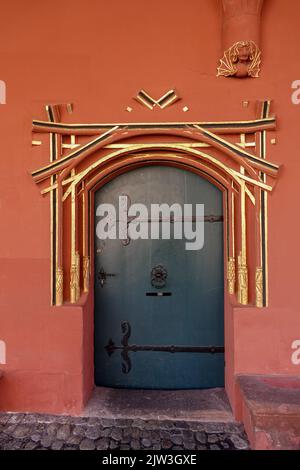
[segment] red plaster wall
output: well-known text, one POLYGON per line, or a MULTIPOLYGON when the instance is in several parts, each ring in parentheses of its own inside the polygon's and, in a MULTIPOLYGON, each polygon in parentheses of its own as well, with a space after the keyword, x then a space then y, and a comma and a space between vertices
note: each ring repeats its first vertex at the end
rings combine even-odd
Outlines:
POLYGON ((92 298, 85 306, 56 308, 50 307, 50 252, 49 199, 40 195, 28 172, 47 162, 49 149, 46 136, 40 136, 44 143, 41 147, 31 147, 31 118, 46 118, 42 107, 47 103, 74 102, 74 114, 67 119, 74 122, 179 121, 253 119, 256 99, 273 99, 278 120, 277 145, 268 145, 268 159, 285 164, 278 185, 269 200, 269 229, 270 307, 261 311, 251 308, 228 308, 226 314, 226 328, 229 351, 226 372, 226 384, 232 404, 236 397, 234 374, 251 372, 260 373, 300 374, 300 367, 291 363, 291 342, 300 338, 299 285, 298 268, 300 264, 298 206, 300 160, 298 154, 300 107, 291 103, 291 83, 299 78, 300 4, 297 0, 266 0, 263 11, 261 44, 263 55, 261 78, 242 80, 216 78, 216 67, 223 52, 221 48, 221 2, 217 0, 169 0, 100 2, 96 0, 12 0, 1 4, 0 29, 0 78, 7 84, 7 104, 0 107, 0 339, 7 343, 7 365, 0 365, 5 373, 0 385, 0 408, 8 410, 28 410, 78 413, 92 388, 92 298), (175 86, 183 100, 165 110, 155 109, 152 113, 131 99, 142 87, 157 98, 175 86), (249 108, 242 108, 242 100, 250 100, 249 108), (131 114, 125 111, 128 105, 134 109, 131 114), (189 112, 183 114, 182 107, 189 106, 189 112))

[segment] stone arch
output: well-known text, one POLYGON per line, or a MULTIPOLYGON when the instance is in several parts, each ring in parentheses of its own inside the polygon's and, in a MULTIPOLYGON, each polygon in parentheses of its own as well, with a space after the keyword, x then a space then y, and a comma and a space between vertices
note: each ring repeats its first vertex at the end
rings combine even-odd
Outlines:
MULTIPOLYGON (((73 233, 73 262, 71 266, 70 283, 71 290, 70 295, 72 303, 78 301, 81 290, 81 282, 79 278, 80 262, 76 261, 80 255, 76 247, 76 235, 78 228, 76 217, 77 196, 81 196, 83 203, 82 229, 85 233, 82 256, 83 270, 83 291, 88 293, 90 281, 91 265, 90 260, 92 255, 90 237, 93 220, 91 212, 93 192, 108 181, 118 175, 136 167, 156 164, 173 166, 188 169, 206 178, 224 192, 224 200, 226 227, 225 239, 227 240, 225 265, 227 265, 228 276, 228 292, 234 295, 236 282, 236 265, 234 239, 234 225, 231 221, 236 217, 235 200, 242 200, 244 205, 247 195, 252 205, 254 201, 254 195, 246 186, 245 182, 223 163, 212 156, 194 149, 183 149, 178 145, 168 145, 152 144, 151 149, 145 155, 143 152, 144 148, 137 145, 134 149, 109 153, 104 156, 95 156, 95 160, 82 172, 78 172, 78 178, 73 181, 64 193, 64 203, 69 204, 69 210, 71 214, 71 233, 73 233)), ((241 304, 248 304, 248 289, 246 260, 243 258, 243 282, 239 282, 238 293, 241 304)), ((246 243, 243 235, 241 241, 241 251, 245 249, 242 243, 246 243)), ((245 226, 245 219, 242 224, 245 226)))

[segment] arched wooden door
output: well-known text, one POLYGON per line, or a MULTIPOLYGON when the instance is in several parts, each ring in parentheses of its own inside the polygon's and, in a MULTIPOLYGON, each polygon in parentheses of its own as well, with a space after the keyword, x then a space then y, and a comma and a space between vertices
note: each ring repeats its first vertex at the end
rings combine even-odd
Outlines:
MULTIPOLYGON (((99 220, 96 211, 99 204, 110 203, 117 207, 119 195, 127 195, 131 204, 142 203, 149 207, 154 203, 205 204, 205 238, 203 250, 188 252, 185 248, 186 239, 131 240, 127 245, 120 240, 99 240, 95 234, 95 385, 130 388, 174 389, 206 388, 224 386, 224 369, 223 230, 223 204, 221 191, 208 181, 191 172, 177 168, 160 166, 147 166, 119 176, 95 192, 95 227, 99 220)), ((145 223, 151 223, 151 217, 145 223)))

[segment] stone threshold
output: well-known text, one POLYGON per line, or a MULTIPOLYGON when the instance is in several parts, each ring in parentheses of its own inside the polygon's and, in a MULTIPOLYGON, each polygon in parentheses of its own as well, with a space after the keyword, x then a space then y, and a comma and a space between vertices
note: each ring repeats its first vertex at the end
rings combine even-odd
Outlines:
POLYGON ((222 388, 199 390, 146 390, 124 389, 115 389, 103 387, 96 387, 91 398, 81 416, 108 418, 156 420, 175 420, 209 422, 216 422, 231 423, 235 421, 232 412, 225 390, 222 388))

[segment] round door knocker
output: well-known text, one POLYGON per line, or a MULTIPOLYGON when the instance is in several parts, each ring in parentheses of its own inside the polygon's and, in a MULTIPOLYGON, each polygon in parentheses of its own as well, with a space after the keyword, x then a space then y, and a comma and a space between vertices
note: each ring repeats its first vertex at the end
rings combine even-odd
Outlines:
POLYGON ((165 287, 166 283, 166 278, 167 280, 168 275, 167 271, 165 267, 161 265, 157 265, 151 269, 151 285, 157 289, 165 287))

